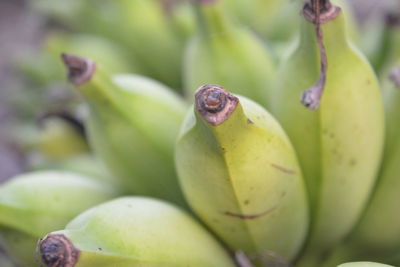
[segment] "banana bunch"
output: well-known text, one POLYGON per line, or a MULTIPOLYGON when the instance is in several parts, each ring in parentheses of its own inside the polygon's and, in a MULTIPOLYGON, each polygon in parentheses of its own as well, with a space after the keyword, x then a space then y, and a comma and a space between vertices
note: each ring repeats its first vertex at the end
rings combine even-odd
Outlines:
POLYGON ((269 113, 256 103, 243 97, 236 97, 217 85, 205 85, 197 90, 195 98, 195 108, 187 116, 178 139, 176 149, 176 164, 182 189, 189 204, 195 213, 227 244, 234 250, 242 250, 246 253, 261 256, 270 255, 273 261, 278 261, 282 259, 291 260, 298 254, 306 235, 308 224, 308 206, 301 172, 292 146, 279 124, 269 113))
POLYGON ((38 244, 38 250, 42 263, 46 266, 78 266, 89 267, 94 266, 99 267, 116 266, 120 267, 145 266, 149 267, 164 266, 195 266, 235 267, 234 263, 221 245, 199 224, 193 218, 174 206, 159 200, 141 197, 123 197, 94 207, 81 214, 70 222, 64 230, 53 232, 45 236, 38 244))
POLYGON ((299 266, 318 266, 326 253, 340 243, 352 230, 366 205, 373 187, 381 158, 384 136, 384 123, 383 106, 378 81, 372 69, 364 57, 349 43, 345 28, 345 22, 341 9, 329 3, 318 10, 308 2, 303 10, 304 16, 301 20, 300 38, 297 45, 279 71, 274 89, 271 110, 287 132, 298 154, 307 185, 311 210, 311 225, 310 236, 306 250, 299 262, 299 266), (319 12, 320 24, 313 24, 319 12), (308 109, 299 103, 299 98, 308 109), (312 86, 319 77, 318 83, 312 86))
POLYGON ((267 107, 272 78, 275 73, 275 67, 271 57, 267 48, 261 40, 246 28, 235 25, 224 12, 222 4, 219 0, 213 1, 202 1, 198 0, 195 7, 198 17, 198 30, 197 34, 190 42, 186 50, 184 61, 184 84, 185 92, 187 97, 192 97, 195 89, 204 84, 221 84, 229 88, 235 93, 241 94, 250 98, 267 107))
POLYGON ((89 104, 90 113, 87 123, 89 140, 95 153, 102 159, 115 177, 122 190, 126 192, 157 197, 168 200, 181 205, 185 203, 179 187, 174 168, 173 155, 174 143, 186 110, 185 103, 169 89, 165 86, 155 81, 143 77, 131 75, 119 75, 111 76, 106 73, 102 72, 101 65, 96 65, 93 61, 64 53, 63 58, 69 73, 69 80, 79 88, 86 98, 89 104))
POLYGON ((88 208, 117 196, 117 192, 108 185, 99 181, 76 174, 68 172, 56 171, 39 171, 18 176, 5 183, 0 186, 0 233, 3 240, 0 242, 0 246, 4 246, 8 254, 23 266, 35 266, 35 249, 37 241, 40 237, 49 232, 62 228, 74 217, 88 208))

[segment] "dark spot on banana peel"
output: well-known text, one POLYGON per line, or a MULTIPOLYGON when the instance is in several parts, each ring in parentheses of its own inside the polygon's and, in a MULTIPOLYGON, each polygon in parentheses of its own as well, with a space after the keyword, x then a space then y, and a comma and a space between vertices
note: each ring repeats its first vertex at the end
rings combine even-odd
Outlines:
POLYGON ((63 53, 61 56, 63 61, 67 68, 67 73, 68 80, 72 83, 76 85, 81 85, 91 80, 92 77, 95 72, 96 66, 92 60, 70 54, 63 53))
POLYGON ((206 121, 215 126, 219 125, 226 121, 234 111, 239 103, 239 99, 224 89, 224 88, 217 85, 205 85, 197 89, 195 96, 195 108, 197 111, 206 121))
POLYGON ((254 122, 252 120, 248 119, 247 118, 247 123, 250 124, 254 124, 254 122))
POLYGON ((80 252, 79 250, 75 248, 68 238, 61 234, 50 234, 41 241, 39 245, 40 253, 42 260, 45 265, 49 267, 74 267, 78 260, 80 252))
POLYGON ((257 219, 265 216, 269 214, 275 210, 276 208, 277 207, 273 207, 261 213, 257 214, 247 215, 239 214, 227 211, 222 214, 224 214, 228 216, 235 217, 241 219, 248 220, 257 219))
POLYGON ((244 205, 248 205, 250 203, 250 199, 249 201, 248 199, 244 201, 244 205))
POLYGON ((274 168, 278 170, 287 174, 293 175, 297 173, 294 170, 288 169, 279 165, 271 163, 270 165, 274 168))

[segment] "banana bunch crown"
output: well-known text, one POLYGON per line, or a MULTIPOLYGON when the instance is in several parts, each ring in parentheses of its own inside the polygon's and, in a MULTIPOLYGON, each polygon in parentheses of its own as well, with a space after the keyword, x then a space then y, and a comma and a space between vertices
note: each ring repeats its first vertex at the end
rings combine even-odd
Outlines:
POLYGON ((43 263, 47 266, 118 266, 122 267, 145 266, 202 266, 231 267, 235 266, 227 253, 209 233, 192 218, 181 210, 167 203, 153 199, 141 197, 123 197, 94 207, 78 216, 68 224, 64 230, 50 233, 40 241, 38 249, 43 263))
POLYGON ((196 92, 194 112, 189 112, 178 139, 176 150, 176 165, 181 185, 188 203, 195 212, 220 238, 234 250, 242 250, 246 253, 261 255, 279 255, 287 260, 291 259, 297 254, 304 240, 308 225, 308 209, 302 177, 293 148, 279 124, 260 106, 254 102, 243 97, 236 97, 218 85, 205 85, 196 92))

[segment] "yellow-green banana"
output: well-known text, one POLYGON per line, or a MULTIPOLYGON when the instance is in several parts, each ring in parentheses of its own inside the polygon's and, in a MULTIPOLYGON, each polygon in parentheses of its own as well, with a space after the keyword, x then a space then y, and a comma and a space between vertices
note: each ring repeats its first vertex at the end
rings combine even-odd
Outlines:
POLYGON ((173 25, 173 22, 174 10, 167 10, 160 0, 119 0, 111 1, 87 0, 83 17, 84 21, 81 26, 84 30, 103 36, 105 36, 116 41, 130 52, 133 60, 137 61, 140 66, 140 73, 160 81, 175 89, 181 89, 181 68, 184 42, 180 34, 173 25), (104 8, 92 8, 100 4, 104 8))
POLYGON ((48 160, 60 161, 74 156, 89 153, 89 148, 85 136, 84 128, 81 123, 72 116, 67 113, 49 113, 41 118, 39 121, 39 127, 38 140, 36 146, 37 150, 48 160))
MULTIPOLYGON (((385 81, 383 81, 383 91, 385 104, 386 122, 386 135, 384 155, 380 172, 374 191, 366 209, 356 228, 345 242, 333 252, 325 266, 329 266, 341 261, 356 260, 371 260, 386 263, 392 263, 393 258, 399 254, 400 246, 400 217, 398 205, 400 201, 400 183, 399 179, 400 167, 400 140, 399 136, 400 128, 399 122, 400 118, 400 81, 396 86, 396 82, 391 80, 387 72, 385 81)), ((400 59, 397 66, 393 70, 400 69, 400 59)), ((400 77, 400 71, 398 71, 397 77, 400 77)))
POLYGON ((176 164, 181 185, 188 203, 195 212, 230 248, 254 255, 280 255, 272 260, 291 260, 299 251, 304 241, 308 225, 308 208, 302 176, 293 148, 281 127, 261 106, 246 98, 234 96, 221 87, 214 85, 205 85, 196 91, 195 110, 189 113, 183 126, 176 146, 176 164))
POLYGON ((89 139, 95 153, 103 160, 117 180, 123 190, 128 193, 134 193, 156 197, 172 201, 183 205, 184 200, 179 187, 174 167, 173 156, 173 149, 186 108, 185 103, 164 85, 144 77, 129 75, 120 75, 110 76, 102 72, 100 65, 96 65, 93 61, 64 53, 63 58, 69 72, 69 78, 71 82, 78 86, 87 99, 91 111, 87 122, 89 139))
POLYGON ((34 266, 35 246, 38 238, 49 232, 62 228, 73 218, 85 210, 95 205, 108 200, 116 196, 117 192, 108 185, 80 175, 68 172, 56 171, 38 171, 17 176, 0 186, 0 234, 5 241, 7 251, 17 260, 23 260, 23 266, 34 266))
POLYGON ((384 136, 384 126, 383 105, 378 82, 372 69, 364 57, 347 40, 344 17, 339 8, 328 1, 320 1, 321 7, 320 12, 308 3, 304 6, 300 37, 297 46, 280 69, 274 89, 271 109, 288 134, 297 151, 307 184, 311 208, 311 234, 308 245, 300 265, 310 267, 319 264, 325 253, 337 245, 351 231, 364 209, 375 181, 381 158, 384 136), (319 28, 309 21, 316 21, 317 13, 321 14, 319 28), (301 97, 304 104, 317 111, 308 110, 299 101, 301 97), (320 74, 320 79, 316 85, 307 90, 317 79, 320 74), (316 26, 319 38, 316 38, 316 26), (321 63, 322 71, 318 70, 321 63))
POLYGON ((262 41, 251 32, 243 27, 235 25, 224 13, 220 0, 206 1, 196 0, 196 10, 198 14, 198 34, 189 42, 186 52, 184 62, 184 85, 187 97, 193 97, 194 90, 200 86, 207 83, 222 84, 234 92, 246 96, 263 105, 267 105, 271 83, 275 72, 275 68, 266 46, 262 41))
POLYGON ((395 267, 393 266, 379 263, 371 262, 352 262, 348 263, 341 264, 337 267, 395 267))
POLYGON ((156 267, 167 266, 182 267, 186 266, 201 267, 205 266, 226 267, 234 267, 235 265, 221 246, 206 230, 181 210, 163 201, 142 197, 124 197, 97 206, 83 213, 70 222, 64 230, 51 233, 44 237, 37 246, 43 263, 50 267, 65 266, 100 267, 104 266, 133 267, 137 266, 156 267))

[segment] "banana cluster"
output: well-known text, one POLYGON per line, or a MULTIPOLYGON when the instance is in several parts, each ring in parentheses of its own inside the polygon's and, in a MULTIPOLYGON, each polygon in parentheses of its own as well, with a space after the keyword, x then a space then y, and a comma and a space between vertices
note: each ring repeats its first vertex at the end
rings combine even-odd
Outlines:
POLYGON ((68 27, 69 31, 51 33, 45 42, 45 50, 19 67, 40 88, 51 88, 67 73, 69 95, 65 110, 52 109, 41 116, 30 138, 15 134, 27 155, 30 172, 12 178, 0 186, 0 265, 66 267, 116 266, 121 267, 271 267, 278 266, 323 267, 379 267, 400 265, 400 216, 397 205, 400 201, 400 140, 398 135, 400 114, 400 11, 390 15, 386 21, 388 27, 380 27, 381 43, 362 45, 365 40, 346 1, 338 0, 291 1, 287 0, 91 0, 57 1, 39 0, 29 4, 33 10, 68 27))

